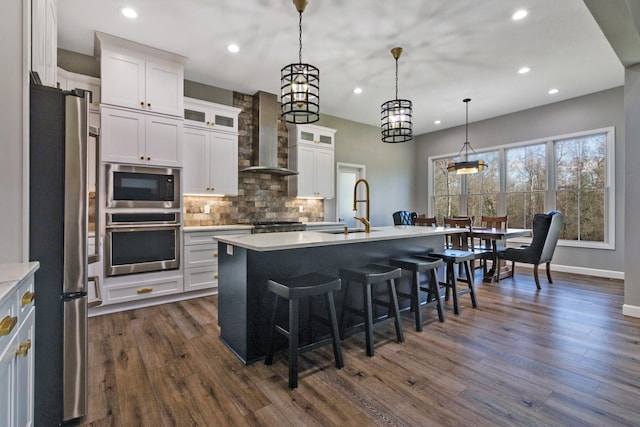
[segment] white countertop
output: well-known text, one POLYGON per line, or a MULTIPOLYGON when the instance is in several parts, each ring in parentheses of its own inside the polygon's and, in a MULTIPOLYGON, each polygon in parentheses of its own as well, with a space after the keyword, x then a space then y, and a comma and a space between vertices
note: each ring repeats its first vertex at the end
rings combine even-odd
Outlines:
POLYGON ((231 225, 225 225, 203 226, 187 226, 183 227, 183 232, 193 232, 216 231, 239 230, 250 230, 254 227, 252 225, 238 224, 233 224, 231 225))
MULTIPOLYGON (((372 227, 371 233, 358 232, 346 234, 342 233, 335 234, 318 231, 309 231, 266 233, 245 235, 220 236, 217 241, 256 251, 270 251, 301 248, 315 246, 325 246, 397 239, 410 238, 424 236, 441 236, 448 233, 456 232, 455 229, 440 227, 408 226, 385 226, 383 227, 372 227)), ((460 232, 466 231, 459 228, 460 232)))
POLYGON ((33 273, 39 268, 39 262, 25 262, 23 263, 10 263, 0 264, 0 303, 6 295, 8 295, 21 280, 33 273))

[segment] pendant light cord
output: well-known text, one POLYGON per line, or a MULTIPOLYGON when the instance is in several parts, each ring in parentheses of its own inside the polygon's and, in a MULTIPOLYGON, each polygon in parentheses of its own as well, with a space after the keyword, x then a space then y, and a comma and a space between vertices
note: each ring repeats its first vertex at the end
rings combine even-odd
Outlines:
POLYGON ((396 101, 398 98, 398 58, 396 58, 395 61, 396 62, 395 67, 395 95, 396 101))
POLYGON ((302 12, 299 12, 299 64, 302 64, 302 12))

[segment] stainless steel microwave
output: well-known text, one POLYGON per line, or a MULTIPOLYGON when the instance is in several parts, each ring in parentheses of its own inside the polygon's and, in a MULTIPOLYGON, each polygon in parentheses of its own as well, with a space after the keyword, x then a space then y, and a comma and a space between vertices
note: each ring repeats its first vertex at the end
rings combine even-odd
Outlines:
POLYGON ((180 190, 180 169, 114 164, 106 164, 106 191, 107 195, 106 206, 110 208, 180 208, 181 197, 180 190))

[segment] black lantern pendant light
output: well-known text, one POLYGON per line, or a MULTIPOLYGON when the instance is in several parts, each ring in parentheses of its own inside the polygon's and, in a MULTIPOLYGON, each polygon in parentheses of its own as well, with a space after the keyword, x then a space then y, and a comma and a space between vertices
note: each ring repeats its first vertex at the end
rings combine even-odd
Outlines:
POLYGON ((390 51, 396 62, 395 75, 395 99, 381 104, 381 125, 382 141, 388 143, 395 143, 406 142, 412 140, 412 101, 398 98, 398 60, 403 50, 401 47, 395 47, 390 51))
POLYGON ((470 149, 476 155, 468 140, 468 104, 472 99, 467 98, 462 101, 466 104, 465 136, 465 141, 462 148, 458 154, 459 158, 464 150, 464 156, 462 157, 462 161, 448 164, 448 172, 455 172, 458 174, 469 174, 476 173, 480 170, 483 170, 489 166, 484 160, 480 160, 468 161, 469 151, 470 149))
POLYGON ((286 122, 298 124, 313 123, 319 121, 319 69, 309 64, 302 63, 302 15, 308 3, 308 0, 292 0, 299 14, 299 63, 290 64, 281 69, 281 113, 286 122))

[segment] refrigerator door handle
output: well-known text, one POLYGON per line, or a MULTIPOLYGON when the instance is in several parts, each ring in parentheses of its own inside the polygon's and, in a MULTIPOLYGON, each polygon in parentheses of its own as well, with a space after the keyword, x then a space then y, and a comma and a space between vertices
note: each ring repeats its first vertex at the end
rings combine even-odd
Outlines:
POLYGON ((63 417, 65 421, 81 417, 87 414, 87 377, 88 345, 87 324, 88 296, 83 296, 78 298, 63 300, 63 402, 63 417))

